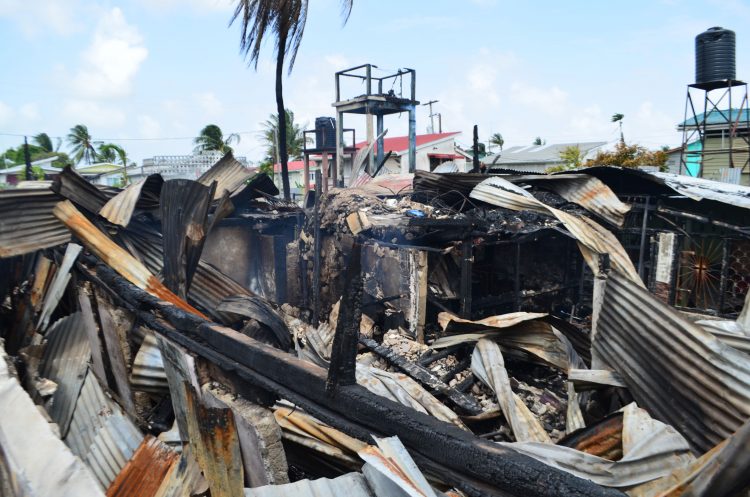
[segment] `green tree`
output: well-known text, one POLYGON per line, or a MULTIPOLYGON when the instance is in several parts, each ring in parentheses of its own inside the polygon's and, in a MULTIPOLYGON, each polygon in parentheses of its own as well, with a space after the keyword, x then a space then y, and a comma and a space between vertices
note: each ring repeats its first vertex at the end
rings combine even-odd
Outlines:
POLYGON ((499 147, 500 151, 502 151, 504 143, 504 139, 502 135, 499 133, 495 133, 490 137, 489 142, 490 144, 499 147))
POLYGON ((538 146, 545 145, 546 143, 547 142, 540 137, 538 135, 534 140, 532 144, 538 146))
POLYGON ((62 141, 59 137, 57 140, 57 145, 55 148, 53 145, 52 140, 47 133, 39 133, 33 137, 32 141, 40 148, 47 152, 58 152, 62 141))
POLYGON ((102 144, 99 148, 99 158, 101 160, 115 164, 119 163, 122 167, 122 177, 121 186, 127 185, 129 181, 127 173, 128 164, 129 160, 126 151, 121 146, 110 143, 102 144))
MULTIPOLYGON (((284 65, 288 54, 288 70, 290 74, 293 67, 305 27, 308 9, 308 0, 237 0, 235 11, 230 21, 230 25, 239 19, 241 23, 241 31, 240 50, 256 68, 264 39, 268 33, 275 38, 276 64, 275 87, 278 121, 280 123, 278 140, 284 198, 290 200, 290 188, 288 172, 288 160, 286 115, 284 103, 282 79, 284 65)), ((342 0, 345 23, 351 11, 353 0, 342 0)))
MULTIPOLYGON (((305 143, 306 142, 303 127, 294 122, 294 113, 290 110, 286 108, 286 138, 288 157, 294 160, 298 160, 302 157, 305 143)), ((278 130, 278 116, 272 113, 267 120, 262 124, 263 130, 260 137, 266 146, 266 151, 267 157, 271 158, 274 162, 278 162, 276 158, 280 157, 280 151, 276 149, 279 135, 278 130)))
POLYGON ((97 144, 93 139, 86 125, 78 124, 72 128, 67 136, 68 143, 71 147, 74 163, 79 164, 82 160, 87 164, 91 164, 93 160, 97 157, 95 145, 97 144))
POLYGON ((615 145, 615 149, 611 151, 599 151, 593 159, 589 159, 584 165, 585 167, 596 166, 617 166, 625 168, 636 168, 642 166, 654 166, 662 170, 666 169, 667 154, 663 150, 651 151, 642 146, 635 144, 628 145, 621 141, 615 145))
POLYGON ((232 143, 238 143, 240 139, 239 135, 235 133, 230 134, 225 138, 220 127, 214 124, 209 124, 202 129, 198 137, 194 141, 195 146, 194 151, 197 153, 208 151, 217 151, 223 154, 233 150, 231 146, 232 143))

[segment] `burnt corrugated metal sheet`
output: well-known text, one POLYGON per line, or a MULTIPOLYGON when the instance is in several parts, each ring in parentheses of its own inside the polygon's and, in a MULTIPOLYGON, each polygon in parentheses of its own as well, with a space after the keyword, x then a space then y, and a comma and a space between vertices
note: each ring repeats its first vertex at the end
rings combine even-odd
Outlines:
POLYGON ((149 435, 143 441, 133 455, 108 488, 106 493, 107 497, 153 497, 158 491, 173 465, 178 463, 179 455, 157 439, 149 435))
POLYGON ((130 185, 108 201, 99 211, 100 215, 114 224, 122 226, 127 226, 130 222, 134 211, 136 207, 143 208, 158 208, 159 202, 159 195, 164 181, 160 174, 154 174, 130 185))
POLYGON ((552 216, 562 222, 573 237, 579 241, 579 247, 584 258, 595 274, 599 272, 598 262, 593 254, 609 254, 612 267, 620 271, 639 284, 643 284, 633 264, 624 248, 613 234, 602 226, 585 216, 576 216, 551 207, 546 205, 518 186, 500 177, 491 177, 476 186, 471 192, 470 197, 498 206, 518 211, 526 210, 552 216))
POLYGON ((579 205, 616 226, 622 226, 626 215, 632 208, 627 204, 621 202, 612 190, 600 180, 592 176, 581 174, 561 174, 557 175, 526 176, 512 179, 514 183, 520 182, 535 185, 554 191, 568 201, 579 205))
POLYGON ((116 194, 116 191, 108 190, 104 191, 99 189, 76 172, 70 166, 66 166, 63 170, 53 181, 52 190, 61 196, 70 200, 92 213, 98 213, 107 202, 111 198, 116 194))
POLYGON ((131 421, 118 413, 108 417, 93 439, 84 459, 96 477, 103 489, 107 489, 111 483, 130 459, 144 438, 142 434, 131 421))
POLYGON ((659 301, 645 289, 636 285, 614 270, 607 280, 604 297, 592 349, 610 368, 619 372, 635 399, 655 417, 671 424, 687 438, 693 448, 700 452, 707 451, 737 430, 750 416, 750 356, 725 344, 700 327, 688 321, 675 310, 659 301))
POLYGON ((70 232, 52 213, 54 207, 61 197, 48 190, 30 190, 10 189, 0 191, 0 249, 0 258, 16 256, 59 245, 68 242, 70 238, 70 232))
POLYGON ((59 426, 62 438, 66 436, 73 414, 86 374, 91 353, 89 341, 85 330, 83 317, 81 313, 74 313, 55 322, 46 335, 47 341, 40 370, 40 375, 57 383, 58 387, 50 400, 48 411, 51 417, 59 426))
POLYGON ((212 182, 216 181, 217 183, 213 198, 217 199, 222 197, 226 190, 232 195, 241 188, 256 172, 247 169, 238 161, 234 157, 231 151, 226 154, 215 164, 196 180, 203 185, 210 186, 212 182))
POLYGON ((68 243, 62 262, 53 277, 52 281, 47 289, 44 299, 43 305, 38 319, 37 326, 40 332, 44 332, 48 326, 50 317, 56 308, 71 278, 70 271, 83 247, 74 243, 68 243))
POLYGON ((78 398, 67 435, 64 440, 75 454, 83 458, 88 451, 98 431, 104 424, 107 418, 115 414, 122 414, 121 408, 110 398, 106 395, 92 371, 88 370, 78 398))
POLYGON ((147 333, 134 360, 131 375, 131 383, 134 390, 156 393, 163 393, 168 391, 169 387, 164 369, 164 364, 157 340, 152 333, 147 333))
POLYGON ((10 359, 0 344, 0 408, 3 412, 0 416, 0 478, 4 474, 8 474, 8 481, 0 481, 0 494, 4 488, 9 488, 13 497, 102 497, 103 494, 90 471, 63 443, 53 430, 53 426, 45 418, 8 367, 10 359))
POLYGON ((335 496, 358 497, 374 497, 363 475, 359 473, 349 473, 333 479, 323 478, 315 480, 302 480, 292 483, 281 485, 271 485, 253 488, 244 488, 244 497, 324 497, 335 496))

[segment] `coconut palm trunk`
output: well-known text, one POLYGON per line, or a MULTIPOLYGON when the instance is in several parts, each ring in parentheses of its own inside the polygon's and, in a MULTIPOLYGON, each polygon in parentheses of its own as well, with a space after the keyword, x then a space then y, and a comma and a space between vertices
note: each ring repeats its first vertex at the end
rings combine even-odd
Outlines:
MULTIPOLYGON (((288 169, 287 125, 285 107, 283 97, 283 82, 282 84, 285 50, 277 50, 275 90, 278 116, 278 147, 281 166, 281 174, 283 194, 286 200, 290 200, 291 196, 288 169)), ((280 47, 286 47, 286 33, 281 33, 278 42, 280 47)))

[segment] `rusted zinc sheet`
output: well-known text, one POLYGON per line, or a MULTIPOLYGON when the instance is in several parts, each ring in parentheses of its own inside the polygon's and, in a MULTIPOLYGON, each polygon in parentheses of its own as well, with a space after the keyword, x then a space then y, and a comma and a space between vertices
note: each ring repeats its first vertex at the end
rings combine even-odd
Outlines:
POLYGON ((53 427, 43 415, 9 369, 10 360, 0 343, 0 404, 2 411, 0 418, 0 476, 7 475, 8 481, 0 482, 0 494, 4 487, 9 489, 13 497, 102 497, 103 493, 90 471, 65 445, 54 431, 53 427))
POLYGON ((163 284, 139 261, 128 252, 116 244, 96 227, 69 201, 63 201, 56 206, 53 212, 84 244, 90 250, 104 261, 130 282, 154 296, 168 302, 185 311, 205 318, 205 316, 171 291, 163 284))
POLYGON ((239 439, 231 409, 205 407, 196 393, 186 381, 183 385, 186 398, 186 405, 188 412, 187 421, 191 447, 196 457, 210 488, 212 497, 235 497, 242 494, 244 486, 244 476, 239 439))
POLYGON ((95 475, 103 489, 107 489, 112 482, 124 467, 144 439, 143 435, 132 422, 120 414, 115 414, 106 418, 104 424, 97 432, 83 459, 95 475))
POLYGON ((312 480, 307 479, 283 485, 269 485, 261 487, 244 489, 244 497, 330 497, 335 496, 358 497, 374 497, 363 475, 358 473, 348 473, 333 479, 323 478, 312 480))
POLYGON ((700 453, 710 449, 736 431, 750 416, 750 356, 723 343, 700 327, 688 321, 676 310, 662 303, 647 291, 616 271, 612 271, 606 281, 603 303, 593 344, 593 351, 604 364, 619 373, 638 403, 659 419, 669 423, 685 436, 694 450, 700 453))
POLYGON ((57 383, 58 387, 51 399, 47 410, 54 421, 58 424, 62 438, 66 436, 85 377, 91 353, 90 345, 84 327, 81 313, 74 313, 55 322, 46 335, 47 345, 44 353, 40 371, 40 375, 57 383))
POLYGON ((140 445, 126 465, 107 489, 106 497, 152 497, 156 494, 173 465, 179 462, 178 454, 152 436, 147 436, 140 445))
POLYGON ((609 254, 612 266, 640 285, 644 285, 624 248, 613 234, 602 226, 585 216, 575 216, 546 205, 521 188, 499 177, 491 177, 476 186, 471 192, 470 197, 498 206, 518 211, 528 210, 555 217, 565 226, 574 238, 578 240, 581 251, 584 258, 594 274, 598 274, 599 270, 596 254, 609 254))
POLYGON ((568 201, 579 205, 616 226, 623 226, 625 215, 632 209, 628 204, 621 202, 612 190, 598 178, 583 174, 559 174, 557 175, 539 175, 525 176, 509 179, 514 183, 525 183, 534 185, 554 191, 568 201))
POLYGON ((487 339, 480 339, 477 344, 472 355, 471 369, 475 376, 494 391, 505 418, 510 426, 517 441, 522 442, 530 442, 551 443, 550 438, 538 420, 520 398, 511 388, 510 382, 500 347, 495 343, 487 339))
POLYGON ((54 207, 61 198, 49 190, 30 190, 10 189, 0 191, 0 249, 0 258, 16 256, 59 245, 68 242, 70 238, 70 233, 67 229, 52 213, 54 207))
POLYGON ((622 458, 623 454, 623 442, 622 438, 623 420, 623 415, 620 411, 607 417, 593 425, 566 436, 557 443, 561 445, 568 447, 612 461, 616 461, 622 458))
POLYGON ((213 195, 213 199, 218 199, 222 197, 225 191, 233 194, 242 188, 245 184, 255 173, 255 171, 251 171, 246 168, 238 161, 234 157, 231 151, 228 152, 208 170, 197 179, 197 182, 205 186, 209 186, 215 181, 218 183, 213 195))
POLYGON ((137 182, 130 185, 113 197, 99 210, 99 214, 112 223, 124 227, 129 224, 136 207, 143 208, 158 208, 159 202, 159 197, 164 181, 160 174, 153 174, 137 182))

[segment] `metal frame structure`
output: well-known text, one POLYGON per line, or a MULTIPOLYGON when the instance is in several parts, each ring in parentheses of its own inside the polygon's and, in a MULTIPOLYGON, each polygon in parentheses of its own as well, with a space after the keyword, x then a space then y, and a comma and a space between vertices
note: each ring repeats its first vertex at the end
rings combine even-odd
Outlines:
MULTIPOLYGON (((414 172, 416 165, 416 106, 420 104, 415 98, 416 72, 412 69, 399 69, 395 73, 380 77, 373 76, 372 71, 378 67, 372 64, 364 64, 335 73, 336 101, 332 104, 336 109, 337 128, 336 147, 336 163, 342 165, 338 172, 342 181, 344 180, 343 158, 344 154, 343 127, 343 118, 345 113, 366 115, 367 137, 368 143, 375 141, 375 131, 373 127, 373 116, 376 116, 377 135, 377 163, 381 164, 384 154, 384 116, 405 112, 409 113, 409 149, 408 154, 409 172, 414 172), (359 80, 365 84, 366 89, 364 94, 343 100, 341 94, 342 78, 351 78, 359 80), (384 83, 392 80, 394 85, 398 80, 400 91, 398 96, 394 90, 384 91, 384 83), (405 76, 408 80, 408 95, 403 97, 403 80, 405 76)), ((371 149, 365 170, 370 173, 375 172, 376 158, 371 149)))
POLYGON ((687 175, 689 159, 699 159, 700 165, 697 176, 703 178, 705 160, 707 156, 728 154, 728 168, 743 170, 750 165, 750 114, 748 103, 747 83, 737 80, 726 80, 713 82, 692 84, 688 85, 683 123, 679 126, 683 134, 679 173, 687 175), (728 149, 706 151, 706 135, 712 131, 729 129, 728 138, 728 149), (740 140, 743 147, 747 147, 748 158, 743 160, 741 164, 735 165, 734 156, 739 149, 735 147, 735 140, 740 140), (696 109, 695 100, 693 93, 699 93, 703 104, 703 112, 698 112, 700 108, 696 109), (735 118, 732 105, 737 96, 733 93, 738 93, 740 105, 735 118), (700 151, 688 151, 688 146, 697 141, 701 143, 700 151), (724 120, 717 123, 708 123, 708 117, 717 115, 724 120), (719 108, 726 101, 729 110, 719 108), (738 128, 745 131, 738 134, 738 128), (740 120, 744 113, 745 119, 740 120))

